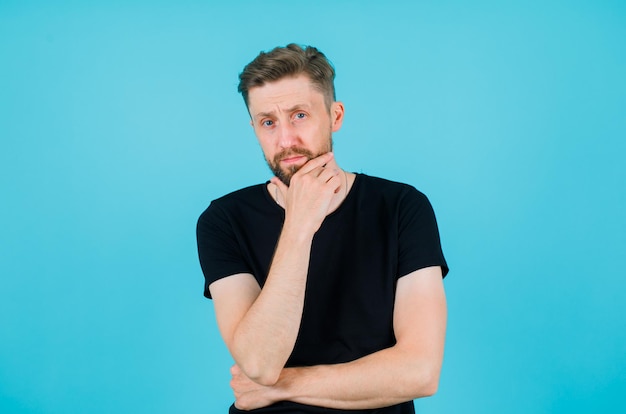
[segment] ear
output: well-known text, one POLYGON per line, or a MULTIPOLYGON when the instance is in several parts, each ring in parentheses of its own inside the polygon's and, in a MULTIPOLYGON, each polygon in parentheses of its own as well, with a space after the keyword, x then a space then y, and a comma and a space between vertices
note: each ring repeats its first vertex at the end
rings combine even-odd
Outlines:
POLYGON ((332 132, 337 132, 341 127, 344 117, 344 111, 345 111, 343 103, 338 101, 331 104, 331 111, 332 132))

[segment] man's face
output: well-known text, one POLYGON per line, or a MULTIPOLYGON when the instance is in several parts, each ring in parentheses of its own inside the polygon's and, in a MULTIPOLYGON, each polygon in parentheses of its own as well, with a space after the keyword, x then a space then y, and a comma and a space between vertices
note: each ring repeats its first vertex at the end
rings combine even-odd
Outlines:
POLYGON ((288 186, 294 173, 309 160, 332 150, 332 133, 340 129, 343 118, 343 104, 334 101, 329 109, 326 105, 323 94, 315 89, 306 75, 286 78, 250 89, 248 99, 251 122, 268 164, 273 173, 288 186))

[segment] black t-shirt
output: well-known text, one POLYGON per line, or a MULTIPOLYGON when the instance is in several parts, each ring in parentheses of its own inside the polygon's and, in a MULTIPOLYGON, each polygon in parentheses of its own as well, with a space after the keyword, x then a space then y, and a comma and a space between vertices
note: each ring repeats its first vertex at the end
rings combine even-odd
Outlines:
MULTIPOLYGON (((287 367, 348 362, 394 345, 393 312, 397 279, 419 269, 430 266, 441 266, 444 277, 448 270, 441 248, 434 212, 426 196, 411 186, 357 173, 353 187, 337 210, 327 216, 313 239, 301 326, 294 349, 287 362, 287 367)), ((199 217, 197 233, 200 262, 205 278, 204 295, 210 298, 209 285, 218 279, 240 273, 251 273, 263 287, 284 220, 284 210, 273 201, 264 184, 242 189, 214 201, 199 217)), ((267 413, 282 412, 320 413, 318 407, 303 411, 307 406, 289 403, 282 403, 259 412, 267 413)), ((381 413, 413 413, 413 403, 407 403, 374 412, 381 413)))

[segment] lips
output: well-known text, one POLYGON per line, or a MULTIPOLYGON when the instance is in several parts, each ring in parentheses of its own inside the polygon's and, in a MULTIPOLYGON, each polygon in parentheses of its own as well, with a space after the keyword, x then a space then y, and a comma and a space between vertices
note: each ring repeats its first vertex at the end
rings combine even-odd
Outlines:
POLYGON ((302 155, 294 155, 296 156, 291 156, 281 159, 282 164, 283 163, 290 164, 301 162, 299 161, 306 159, 306 157, 302 155))

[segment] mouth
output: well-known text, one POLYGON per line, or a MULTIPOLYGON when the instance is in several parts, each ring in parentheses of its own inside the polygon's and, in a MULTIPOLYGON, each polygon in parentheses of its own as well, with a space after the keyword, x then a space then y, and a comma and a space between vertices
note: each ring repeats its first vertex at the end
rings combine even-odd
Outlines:
POLYGON ((301 162, 302 161, 307 159, 308 158, 303 155, 297 155, 293 156, 290 156, 286 158, 281 159, 281 163, 289 165, 297 164, 301 162))

